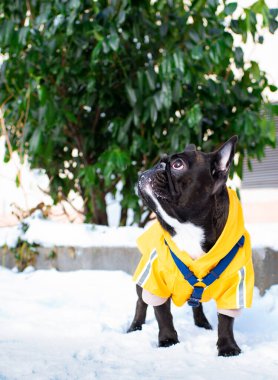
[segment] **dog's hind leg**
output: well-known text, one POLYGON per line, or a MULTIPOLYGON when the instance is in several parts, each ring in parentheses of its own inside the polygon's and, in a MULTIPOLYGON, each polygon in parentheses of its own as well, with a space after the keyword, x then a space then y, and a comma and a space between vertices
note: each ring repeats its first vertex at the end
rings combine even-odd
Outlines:
POLYGON ((167 302, 159 306, 155 306, 154 309, 155 314, 159 327, 159 347, 168 347, 173 345, 179 343, 178 336, 173 324, 173 319, 170 308, 171 302, 170 298, 169 300, 168 298, 167 302))
POLYGON ((196 326, 211 330, 212 330, 212 327, 208 321, 204 313, 202 304, 200 302, 199 306, 195 307, 192 308, 193 312, 193 314, 194 322, 196 326))
POLYGON ((143 288, 138 285, 136 285, 136 289, 138 297, 137 303, 136 306, 135 315, 132 323, 127 331, 127 333, 139 330, 142 330, 142 326, 145 322, 147 310, 148 305, 143 301, 142 296, 142 292, 143 288))

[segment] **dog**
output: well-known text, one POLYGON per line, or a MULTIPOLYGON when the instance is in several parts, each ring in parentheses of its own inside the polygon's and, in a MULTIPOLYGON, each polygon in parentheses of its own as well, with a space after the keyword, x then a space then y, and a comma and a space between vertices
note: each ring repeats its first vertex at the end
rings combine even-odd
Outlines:
POLYGON ((233 136, 214 152, 207 153, 197 150, 195 145, 189 144, 183 152, 163 157, 157 165, 141 174, 138 183, 138 193, 144 203, 156 216, 157 220, 136 240, 142 256, 134 275, 138 297, 134 319, 128 331, 141 330, 145 321, 148 304, 153 306, 159 329, 158 343, 159 347, 166 347, 179 343, 178 336, 174 326, 171 311, 171 300, 178 306, 182 306, 186 301, 192 308, 195 325, 207 329, 212 328, 203 311, 202 303, 214 299, 217 305, 218 319, 218 334, 217 347, 219 356, 232 356, 239 355, 241 351, 234 337, 233 331, 234 319, 239 315, 242 308, 251 307, 254 282, 250 237, 244 226, 241 206, 235 192, 227 188, 226 184, 233 159, 238 138, 233 136))

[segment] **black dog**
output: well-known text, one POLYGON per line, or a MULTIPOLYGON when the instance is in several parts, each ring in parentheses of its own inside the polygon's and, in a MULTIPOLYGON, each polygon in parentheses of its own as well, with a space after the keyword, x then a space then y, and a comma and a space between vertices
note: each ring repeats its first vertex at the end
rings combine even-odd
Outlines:
MULTIPOLYGON (((170 265, 175 265, 173 260, 175 255, 172 251, 171 244, 181 251, 188 252, 193 260, 197 260, 205 254, 209 255, 223 231, 229 215, 229 195, 226 185, 230 167, 234 156, 237 137, 234 136, 215 152, 207 154, 196 150, 195 145, 189 145, 184 152, 165 157, 153 168, 145 172, 139 177, 138 188, 140 197, 144 202, 156 215, 158 220, 166 235, 172 239, 173 243, 165 240, 164 252, 170 252, 172 256, 170 265)), ((165 347, 170 346, 179 342, 170 309, 170 298, 176 303, 170 290, 165 291, 167 295, 163 297, 162 293, 150 292, 144 288, 143 282, 147 282, 145 273, 137 283, 138 300, 134 319, 128 331, 141 330, 145 320, 148 303, 153 305, 159 328, 159 347, 165 347)), ((217 344, 219 356, 231 356, 238 355, 241 351, 234 338, 233 331, 234 317, 243 305, 237 305, 229 312, 218 308, 218 339, 217 344)), ((191 300, 195 325, 211 330, 211 326, 203 312, 200 295, 197 299, 191 296, 191 300)), ((244 235, 232 248, 236 253, 244 243, 244 235)), ((151 257, 144 270, 150 275, 154 261, 151 257)), ((252 294, 252 262, 249 266, 250 278, 249 290, 252 294)), ((190 274, 197 281, 201 281, 189 270, 190 274)), ((161 282, 167 288, 167 280, 161 282)), ((201 289, 197 286, 193 293, 201 289)), ((233 265, 236 265, 238 259, 236 258, 233 265)), ((159 253, 156 257, 160 260, 159 253)), ((217 289, 217 283, 213 288, 217 289)), ((193 288, 192 284, 187 286, 193 288)), ((238 283, 237 292, 240 285, 238 283)))

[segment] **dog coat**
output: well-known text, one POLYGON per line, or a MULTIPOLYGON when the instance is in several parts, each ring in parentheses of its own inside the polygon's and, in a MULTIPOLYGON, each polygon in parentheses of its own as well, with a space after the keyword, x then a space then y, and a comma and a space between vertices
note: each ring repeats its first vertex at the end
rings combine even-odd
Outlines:
POLYGON ((244 245, 238 249, 238 251, 232 261, 216 281, 206 287, 203 283, 199 283, 205 288, 202 295, 201 302, 206 302, 212 299, 216 301, 217 309, 230 309, 247 308, 251 307, 252 301, 254 282, 254 274, 252 260, 252 254, 249 233, 245 230, 243 215, 241 206, 235 191, 228 188, 229 200, 229 212, 226 224, 220 236, 213 247, 206 253, 194 261, 186 251, 180 251, 172 239, 169 233, 162 228, 158 221, 154 222, 137 240, 137 244, 142 254, 142 257, 138 265, 133 278, 136 283, 151 293, 159 297, 167 298, 171 297, 174 303, 178 306, 182 306, 190 297, 192 293, 192 287, 189 282, 185 280, 173 259, 170 250, 193 272, 198 279, 202 279, 216 267, 220 260, 224 258, 239 240, 244 235, 244 245))

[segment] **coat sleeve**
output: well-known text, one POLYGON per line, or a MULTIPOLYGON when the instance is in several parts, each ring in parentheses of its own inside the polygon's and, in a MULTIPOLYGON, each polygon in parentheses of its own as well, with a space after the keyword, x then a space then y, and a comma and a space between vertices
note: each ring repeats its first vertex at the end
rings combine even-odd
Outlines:
POLYGON ((142 257, 138 265, 134 274, 133 279, 138 285, 147 290, 151 293, 157 296, 166 298, 170 297, 171 293, 167 287, 164 278, 163 269, 162 269, 158 255, 160 235, 159 237, 159 227, 156 222, 147 230, 139 237, 137 241, 138 247, 142 254, 142 257))

